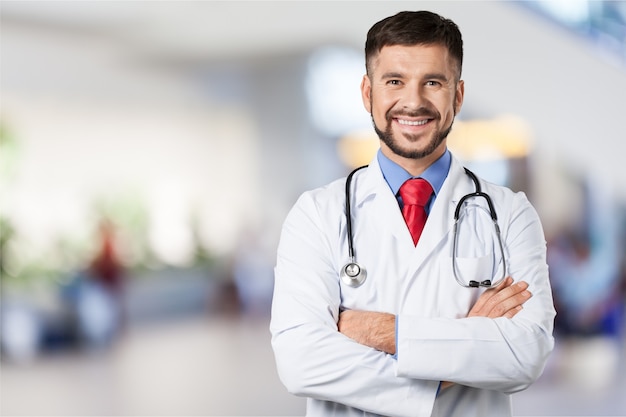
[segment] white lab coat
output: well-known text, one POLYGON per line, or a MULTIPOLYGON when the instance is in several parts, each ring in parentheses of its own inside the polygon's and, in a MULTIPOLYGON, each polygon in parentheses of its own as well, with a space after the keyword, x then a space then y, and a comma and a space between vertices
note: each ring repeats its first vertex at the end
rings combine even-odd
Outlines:
MULTIPOLYGON (((353 178, 352 195, 354 247, 357 261, 368 270, 368 278, 361 287, 351 288, 340 282, 339 271, 348 260, 345 211, 345 178, 303 194, 290 212, 284 224, 278 251, 270 329, 279 377, 290 393, 307 398, 307 416, 460 416, 503 417, 511 415, 510 393, 525 389, 540 376, 554 343, 552 333, 555 313, 552 300, 545 257, 545 240, 538 216, 524 194, 481 181, 482 188, 493 200, 502 234, 510 275, 516 280, 526 280, 533 296, 513 319, 465 318, 482 289, 462 288, 453 277, 450 257, 454 208, 462 196, 474 191, 474 185, 454 156, 449 174, 432 208, 418 245, 414 246, 395 197, 385 181, 376 159, 353 178), (336 323, 341 309, 359 309, 397 314, 397 358, 357 343, 338 332, 336 323), (439 381, 451 381, 457 384, 438 393, 439 381)), ((469 209, 459 239, 459 266, 464 278, 491 278, 494 258, 500 258, 499 249, 494 252, 492 220, 479 209, 469 209)), ((473 199, 471 204, 486 207, 481 199, 473 199)))

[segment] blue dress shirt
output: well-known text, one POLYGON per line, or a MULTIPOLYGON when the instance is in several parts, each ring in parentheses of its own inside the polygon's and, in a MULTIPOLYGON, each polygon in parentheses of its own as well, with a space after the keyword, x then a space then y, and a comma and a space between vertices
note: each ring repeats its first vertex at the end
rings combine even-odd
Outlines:
MULTIPOLYGON (((451 163, 451 154, 447 148, 443 155, 424 171, 421 176, 415 178, 422 178, 429 182, 434 191, 425 208, 428 215, 432 206, 448 174, 451 163)), ((405 170, 387 157, 379 150, 377 156, 378 162, 381 168, 384 177, 389 186, 396 197, 401 209, 403 206, 402 200, 398 192, 402 184, 407 180, 413 177, 405 170)))

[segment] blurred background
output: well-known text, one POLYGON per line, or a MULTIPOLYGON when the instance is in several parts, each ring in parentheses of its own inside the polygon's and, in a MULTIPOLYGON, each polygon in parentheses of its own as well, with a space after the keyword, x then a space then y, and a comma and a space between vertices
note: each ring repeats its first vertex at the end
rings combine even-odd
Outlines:
POLYGON ((430 9, 454 20, 461 28, 465 44, 466 101, 448 142, 454 153, 483 177, 527 193, 542 218, 548 242, 552 284, 557 307, 556 348, 540 381, 514 399, 515 415, 626 415, 625 312, 626 170, 624 166, 626 70, 626 2, 596 1, 323 2, 5 1, 0 2, 1 111, 0 116, 0 236, 1 308, 0 413, 4 415, 122 416, 129 415, 304 415, 304 400, 287 394, 276 375, 268 328, 276 248, 283 219, 301 192, 331 181, 370 159, 378 146, 360 99, 359 85, 364 71, 362 51, 367 30, 374 22, 402 10, 430 9))

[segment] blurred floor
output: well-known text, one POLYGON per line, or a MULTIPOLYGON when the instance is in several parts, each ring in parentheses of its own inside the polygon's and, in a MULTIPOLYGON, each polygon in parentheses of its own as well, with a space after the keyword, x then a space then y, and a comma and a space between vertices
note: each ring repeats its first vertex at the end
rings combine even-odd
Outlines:
POLYGON ((626 416, 626 342, 612 338, 590 337, 565 340, 557 339, 556 347, 541 378, 527 390, 516 394, 513 401, 515 416, 626 416))
MULTIPOLYGON (((137 415, 163 416, 256 415, 304 415, 304 400, 290 396, 279 382, 274 365, 267 318, 249 318, 231 315, 191 317, 131 326, 112 348, 101 352, 81 353, 60 352, 46 355, 27 365, 1 364, 1 400, 0 411, 2 415, 124 416, 137 415)), ((597 354, 600 359, 606 356, 602 346, 595 344, 585 352, 573 354, 566 346, 559 347, 543 377, 532 388, 514 397, 514 408, 516 416, 611 416, 626 415, 626 376, 623 351, 617 354, 613 373, 618 378, 601 388, 596 377, 594 386, 577 384, 574 371, 564 373, 560 358, 597 354)), ((592 367, 603 373, 602 364, 597 361, 592 367)))
POLYGON ((159 416, 258 415, 303 415, 305 402, 288 394, 279 382, 274 365, 267 319, 244 319, 227 316, 213 316, 170 320, 166 322, 142 324, 129 328, 113 348, 101 352, 48 354, 27 365, 2 364, 0 414, 5 415, 120 416, 141 415, 159 416))

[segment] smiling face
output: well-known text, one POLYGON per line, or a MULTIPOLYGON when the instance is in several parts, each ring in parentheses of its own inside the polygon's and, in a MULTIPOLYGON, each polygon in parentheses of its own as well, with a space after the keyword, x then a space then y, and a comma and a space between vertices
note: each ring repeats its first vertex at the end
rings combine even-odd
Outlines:
POLYGON ((361 86, 363 102, 367 111, 371 114, 375 129, 381 140, 381 150, 389 158, 404 168, 413 175, 419 175, 446 151, 446 138, 452 126, 455 116, 460 109, 463 101, 464 83, 458 79, 458 66, 444 45, 435 44, 410 46, 396 45, 383 47, 378 55, 372 58, 369 74, 364 76, 361 86))

